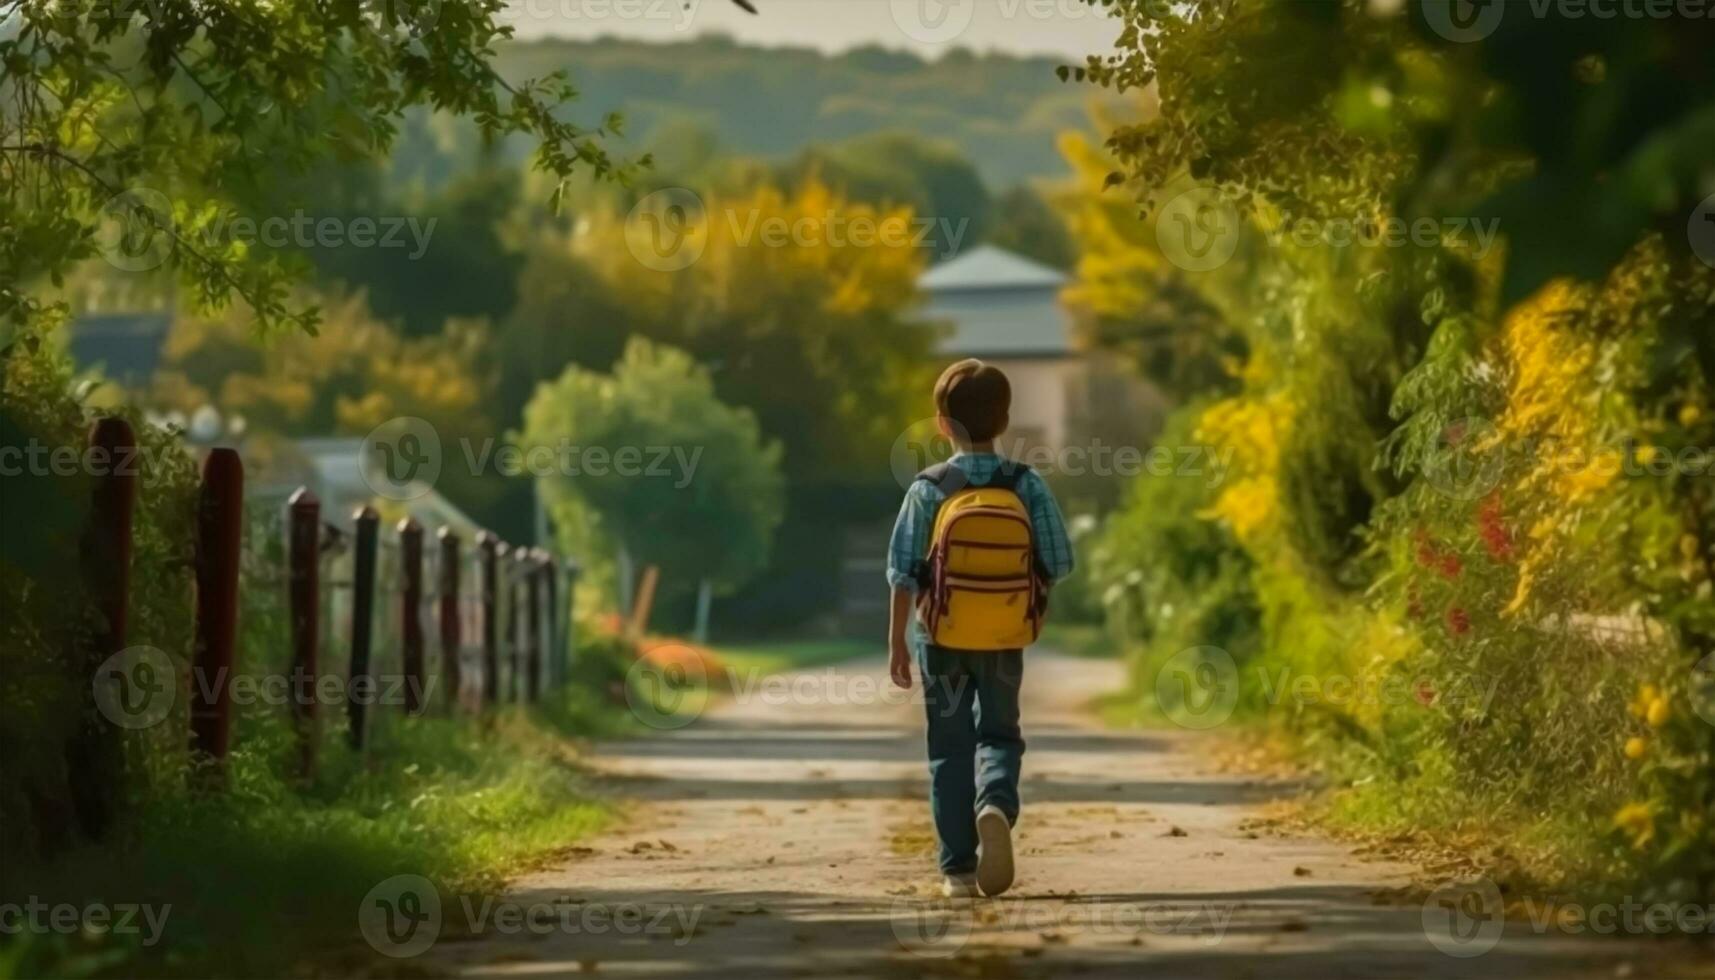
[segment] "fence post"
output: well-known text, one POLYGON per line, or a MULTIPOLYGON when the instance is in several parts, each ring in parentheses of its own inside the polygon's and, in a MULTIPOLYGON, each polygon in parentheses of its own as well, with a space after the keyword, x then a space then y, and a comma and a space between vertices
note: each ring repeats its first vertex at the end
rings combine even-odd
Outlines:
POLYGON ((307 777, 313 773, 318 742, 317 719, 318 712, 316 683, 319 668, 320 608, 319 580, 321 533, 320 501, 308 488, 300 487, 288 500, 288 560, 290 619, 292 658, 289 681, 292 718, 299 744, 301 776, 307 777))
POLYGON ((354 554, 353 567, 350 660, 347 701, 350 744, 355 749, 363 749, 366 737, 366 705, 373 691, 371 660, 372 626, 379 528, 379 515, 372 507, 364 506, 355 513, 354 554))
POLYGON ((518 608, 512 548, 502 542, 497 549, 499 583, 505 623, 506 700, 516 701, 518 696, 518 608))
POLYGON ((558 562, 545 550, 540 553, 541 568, 546 616, 545 629, 547 637, 547 649, 546 660, 548 681, 556 690, 563 685, 566 679, 565 660, 562 627, 562 605, 560 601, 558 587, 558 562))
POLYGON ((230 685, 236 635, 238 585, 243 523, 243 467, 238 452, 230 448, 213 448, 204 461, 197 520, 196 573, 196 653, 191 694, 192 748, 223 762, 229 749, 231 718, 230 685))
POLYGON ((497 618, 498 610, 498 577, 497 558, 499 545, 495 534, 484 530, 477 535, 480 562, 482 625, 482 701, 491 705, 498 701, 498 652, 499 638, 497 618))
MULTIPOLYGON (((83 652, 83 674, 91 681, 74 685, 86 702, 80 727, 66 748, 70 773, 69 794, 79 827, 91 838, 101 838, 111 824, 118 803, 123 767, 123 748, 117 728, 101 713, 94 695, 99 673, 110 658, 126 648, 136 473, 136 443, 131 425, 122 418, 101 418, 91 426, 88 447, 105 455, 104 471, 96 473, 87 522, 80 545, 80 575, 104 623, 83 652)), ((60 835, 64 827, 42 826, 43 835, 60 835)), ((115 663, 115 669, 123 671, 127 665, 115 663)), ((176 676, 162 679, 176 685, 176 676)))
POLYGON ((541 685, 543 638, 542 622, 543 610, 542 590, 544 583, 540 550, 532 549, 525 554, 522 569, 526 589, 528 642, 526 648, 526 688, 528 701, 535 702, 539 699, 541 685))
POLYGON ((527 617, 528 609, 527 593, 528 587, 528 551, 521 546, 515 546, 511 551, 511 575, 508 592, 511 609, 511 624, 510 635, 512 639, 510 658, 511 672, 509 690, 512 701, 521 702, 526 697, 525 671, 527 663, 529 642, 527 617))
POLYGON ((437 593, 440 645, 442 654, 441 675, 446 689, 445 704, 447 713, 453 713, 458 705, 462 685, 461 630, 459 598, 460 584, 460 539, 451 526, 442 526, 437 533, 440 554, 437 593))
POLYGON ((425 641, 421 616, 423 593, 423 527, 414 518, 406 517, 397 524, 402 566, 401 625, 402 663, 405 674, 405 710, 414 716, 423 712, 425 641))

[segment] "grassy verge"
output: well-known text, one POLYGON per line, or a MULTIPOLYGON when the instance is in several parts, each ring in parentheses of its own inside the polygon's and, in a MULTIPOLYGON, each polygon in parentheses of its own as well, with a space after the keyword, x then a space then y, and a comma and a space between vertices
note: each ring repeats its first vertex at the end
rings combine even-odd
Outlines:
POLYGON ((284 725, 264 718, 246 719, 222 791, 180 791, 147 801, 121 839, 39 863, 9 847, 1 877, 9 901, 35 900, 45 906, 144 905, 154 910, 158 927, 130 934, 28 930, 0 949, 0 977, 189 976, 274 977, 302 971, 304 962, 346 958, 359 965, 372 957, 355 930, 361 900, 373 888, 393 875, 416 874, 433 881, 445 899, 494 890, 508 875, 604 825, 610 810, 591 793, 576 765, 571 735, 615 731, 627 722, 587 690, 573 688, 560 700, 531 709, 509 706, 484 719, 387 718, 363 755, 350 750, 339 731, 326 731, 315 778, 297 786, 276 775, 290 770, 294 746, 284 725))
MULTIPOLYGON (((1320 832, 1360 845, 1366 854, 1421 867, 1424 887, 1462 876, 1486 875, 1511 895, 1555 895, 1593 902, 1617 900, 1633 895, 1637 872, 1616 845, 1610 819, 1604 812, 1580 807, 1529 808, 1503 795, 1477 792, 1435 752, 1421 751, 1399 766, 1383 756, 1384 745, 1336 737, 1322 727, 1294 725, 1242 698, 1230 719, 1201 733, 1211 768, 1271 776, 1291 775, 1306 781, 1306 792, 1275 815, 1302 830, 1320 832)), ((1093 707, 1101 722, 1114 728, 1182 730, 1158 702, 1152 682, 1160 662, 1145 658, 1129 687, 1103 696, 1093 707)))

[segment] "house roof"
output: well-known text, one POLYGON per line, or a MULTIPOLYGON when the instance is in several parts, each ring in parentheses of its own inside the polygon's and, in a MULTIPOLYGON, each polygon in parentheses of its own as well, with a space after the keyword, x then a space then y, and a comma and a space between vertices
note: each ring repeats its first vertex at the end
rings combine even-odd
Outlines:
POLYGON ((992 245, 982 245, 928 270, 919 279, 919 288, 930 292, 1009 289, 1059 289, 1068 279, 1062 272, 1009 251, 992 245))
POLYGON ((83 314, 76 317, 71 325, 69 347, 74 362, 81 368, 100 368, 107 377, 122 385, 133 386, 147 383, 160 362, 165 339, 171 323, 171 315, 165 311, 115 314, 83 314))
POLYGON ((927 298, 924 315, 930 319, 950 323, 953 329, 939 347, 941 354, 997 358, 1012 357, 1062 357, 1073 353, 1069 318, 1058 296, 1068 277, 1059 271, 995 246, 981 246, 924 273, 918 283, 927 298))

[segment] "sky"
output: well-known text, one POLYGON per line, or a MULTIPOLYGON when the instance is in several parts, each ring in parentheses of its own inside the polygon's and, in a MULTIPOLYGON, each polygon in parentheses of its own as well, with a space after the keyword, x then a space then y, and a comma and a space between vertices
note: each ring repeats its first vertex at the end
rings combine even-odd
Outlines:
POLYGON ((587 39, 604 35, 667 43, 688 40, 704 33, 723 33, 747 44, 808 46, 831 52, 869 44, 914 51, 931 59, 954 47, 1056 56, 1079 63, 1085 55, 1109 52, 1118 30, 1116 22, 1082 0, 751 0, 759 14, 742 12, 731 0, 508 0, 508 19, 521 39, 555 36, 587 39))

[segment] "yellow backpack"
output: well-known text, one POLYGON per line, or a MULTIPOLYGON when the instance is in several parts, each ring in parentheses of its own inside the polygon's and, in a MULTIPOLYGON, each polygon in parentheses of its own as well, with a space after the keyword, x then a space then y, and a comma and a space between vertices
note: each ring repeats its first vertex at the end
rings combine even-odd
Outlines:
POLYGON ((960 651, 995 651, 1023 648, 1037 639, 1046 609, 1047 589, 1038 569, 1030 514, 1015 488, 1029 466, 1009 461, 983 486, 968 485, 964 472, 946 462, 920 472, 917 479, 930 481, 946 494, 935 520, 928 557, 920 571, 919 613, 932 644, 960 651))

